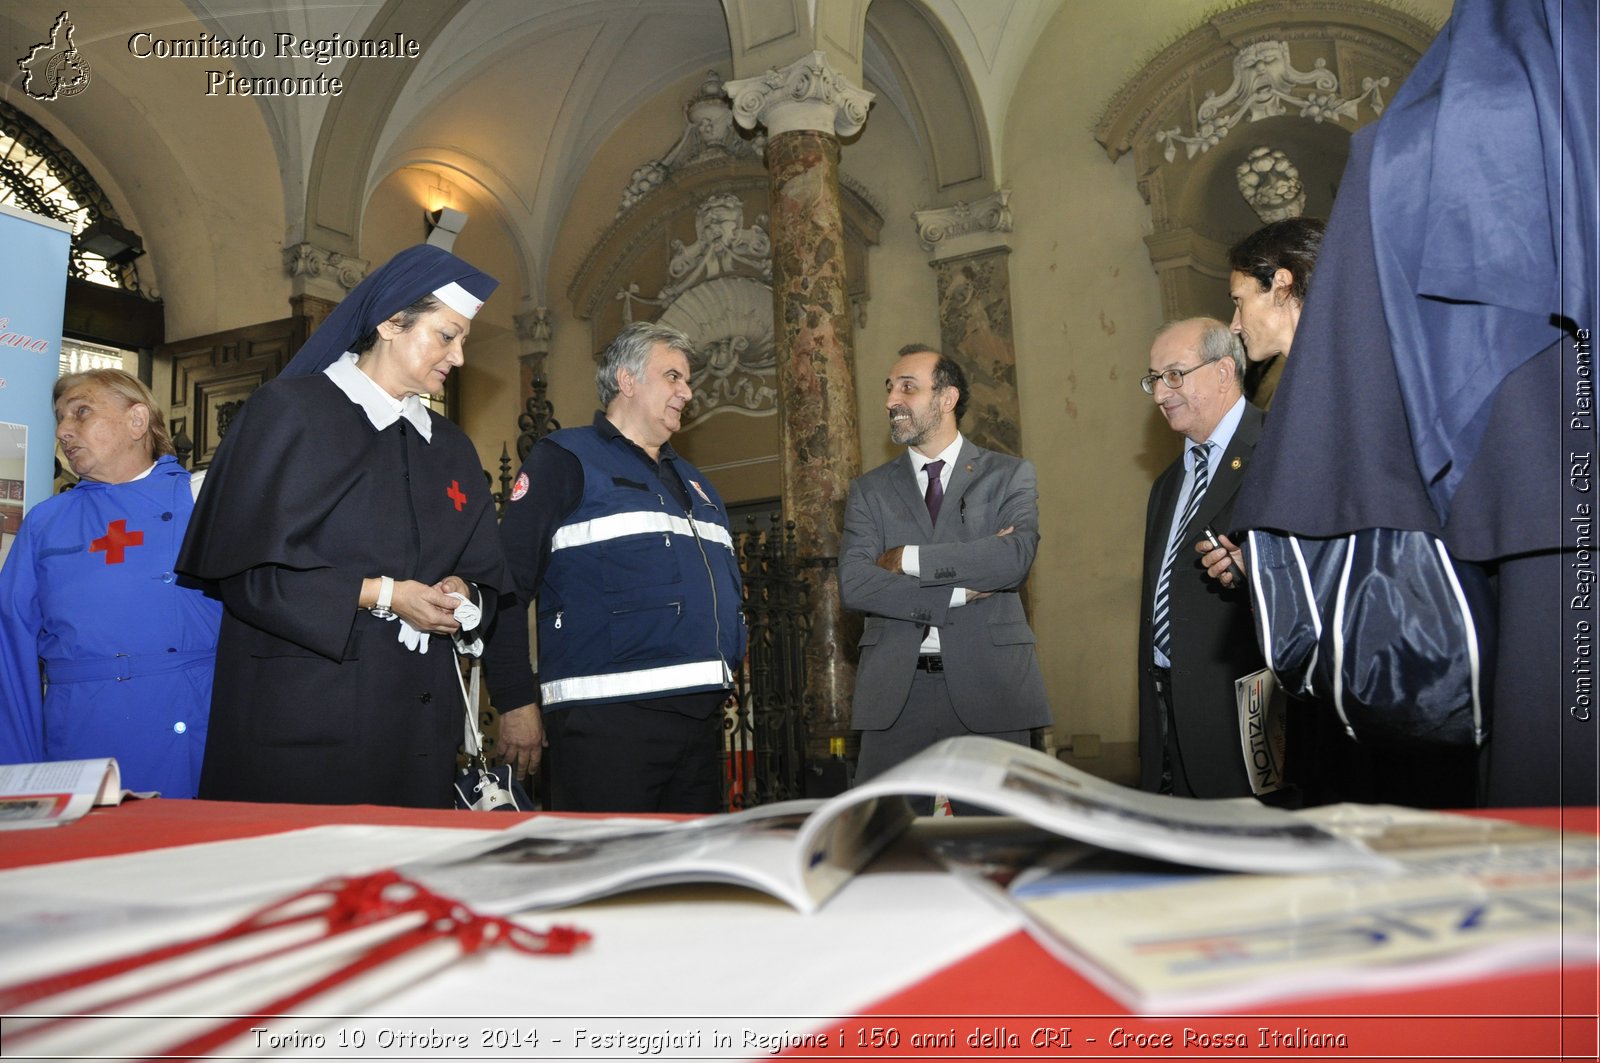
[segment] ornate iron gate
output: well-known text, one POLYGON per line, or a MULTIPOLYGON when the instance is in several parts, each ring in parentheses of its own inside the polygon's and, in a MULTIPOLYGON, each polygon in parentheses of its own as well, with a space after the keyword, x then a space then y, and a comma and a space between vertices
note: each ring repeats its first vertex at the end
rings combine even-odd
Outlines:
POLYGON ((805 647, 810 630, 809 598, 797 558, 793 521, 780 525, 780 517, 774 513, 763 531, 754 517, 746 517, 746 527, 736 537, 744 587, 744 608, 750 645, 724 718, 724 807, 730 811, 803 796, 807 729, 805 713, 805 647))

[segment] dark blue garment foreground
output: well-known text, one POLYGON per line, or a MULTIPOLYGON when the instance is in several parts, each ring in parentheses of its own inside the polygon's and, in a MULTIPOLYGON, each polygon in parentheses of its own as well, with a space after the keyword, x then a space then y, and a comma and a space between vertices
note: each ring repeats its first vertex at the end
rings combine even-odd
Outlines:
POLYGON ((1381 294, 1417 465, 1442 523, 1449 523, 1453 499, 1484 438, 1490 403, 1509 374, 1560 339, 1563 320, 1590 329, 1594 323, 1596 208, 1596 8, 1593 0, 1458 0, 1450 19, 1377 124, 1371 167, 1371 220, 1381 294))

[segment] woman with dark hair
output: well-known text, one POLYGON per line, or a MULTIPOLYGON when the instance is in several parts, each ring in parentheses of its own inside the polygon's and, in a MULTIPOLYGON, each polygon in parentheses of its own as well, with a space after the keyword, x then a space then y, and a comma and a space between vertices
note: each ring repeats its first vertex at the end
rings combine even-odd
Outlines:
MULTIPOLYGON (((1265 224, 1229 248, 1230 296, 1235 307, 1230 330, 1241 339, 1248 360, 1259 365, 1279 355, 1288 356, 1303 308, 1327 224, 1318 218, 1296 217, 1265 224)), ((1232 586, 1243 572, 1243 555, 1225 533, 1215 543, 1203 542, 1195 544, 1209 575, 1225 586, 1232 586)))
POLYGON ((195 796, 204 751, 221 605, 193 583, 174 576, 174 562, 194 505, 190 472, 178 463, 158 405, 144 383, 119 369, 99 369, 62 376, 53 388, 57 444, 79 482, 73 489, 39 502, 26 516, 0 576, 0 763, 116 758, 124 786, 174 797, 195 796))
POLYGON ((211 467, 179 563, 180 570, 218 583, 226 610, 218 651, 212 725, 199 791, 206 798, 336 804, 365 803, 439 808, 451 804, 456 748, 463 734, 463 709, 454 654, 445 636, 470 638, 485 627, 498 593, 510 588, 476 449, 460 428, 429 410, 418 397, 442 391, 449 373, 460 365, 472 318, 498 282, 440 248, 420 245, 402 252, 364 280, 318 329, 280 376, 257 390, 232 423, 211 467))
POLYGON ((1316 218, 1298 217, 1276 221, 1260 228, 1231 247, 1228 254, 1230 269, 1229 291, 1234 307, 1231 329, 1241 339, 1250 361, 1260 363, 1289 351, 1309 288, 1326 223, 1316 218))

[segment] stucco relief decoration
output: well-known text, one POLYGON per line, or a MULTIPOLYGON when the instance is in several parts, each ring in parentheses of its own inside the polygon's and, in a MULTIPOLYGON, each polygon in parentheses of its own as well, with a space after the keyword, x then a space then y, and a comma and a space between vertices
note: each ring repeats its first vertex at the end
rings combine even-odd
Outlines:
POLYGON ((672 256, 668 269, 671 281, 660 293, 660 298, 669 299, 703 280, 734 272, 741 264, 770 283, 772 275, 771 243, 765 228, 770 223, 766 215, 759 216, 754 227, 743 227, 744 204, 737 195, 717 192, 703 201, 696 213, 697 242, 686 246, 679 239, 671 242, 672 256))
POLYGON ((1236 179, 1238 190, 1264 224, 1300 216, 1304 211, 1306 194, 1299 170, 1282 150, 1263 145, 1250 150, 1245 161, 1236 167, 1236 179))
POLYGON ((1338 78, 1319 57, 1309 72, 1294 68, 1286 41, 1263 41, 1244 48, 1233 59, 1233 82, 1220 97, 1211 91, 1197 111, 1194 135, 1184 135, 1178 127, 1156 132, 1156 140, 1165 144, 1164 157, 1169 164, 1176 158, 1177 144, 1182 143, 1188 159, 1217 145, 1239 123, 1286 115, 1292 107, 1300 117, 1317 122, 1357 119, 1360 104, 1367 103, 1376 114, 1381 114, 1384 106, 1380 91, 1389 85, 1389 77, 1362 78, 1362 94, 1353 98, 1341 97, 1338 78))
POLYGON ((944 241, 960 236, 978 232, 1000 233, 1013 231, 1012 213, 1009 208, 1010 189, 1001 189, 983 199, 971 204, 960 202, 951 207, 914 211, 912 216, 916 224, 920 241, 925 250, 931 250, 944 241))
POLYGON ((647 163, 634 170, 617 211, 619 216, 664 183, 671 173, 708 157, 723 156, 739 159, 750 158, 759 160, 763 155, 766 139, 764 135, 749 137, 742 135, 735 126, 731 104, 726 95, 723 80, 717 71, 711 70, 697 93, 685 103, 686 126, 677 142, 662 158, 647 163))
POLYGON ((310 243, 302 243, 283 249, 285 272, 292 277, 306 276, 316 278, 327 274, 335 278, 341 287, 347 290, 355 288, 366 275, 369 265, 365 260, 320 248, 310 243))
POLYGON ((549 353, 553 334, 550 312, 548 308, 539 306, 513 316, 513 322, 521 347, 522 356, 526 364, 530 365, 534 376, 541 376, 549 353))
POLYGON ((744 225, 744 202, 734 193, 721 192, 708 195, 696 209, 694 243, 672 240, 668 272, 671 279, 654 297, 642 296, 636 283, 616 293, 626 322, 635 320, 635 304, 665 308, 657 321, 683 330, 694 342, 698 354, 691 367, 694 396, 684 415, 685 428, 713 413, 726 411, 763 415, 775 413, 776 371, 771 287, 772 261, 767 215, 758 216, 753 226, 744 225))
POLYGON ((723 276, 697 284, 672 300, 658 321, 681 330, 694 339, 697 351, 691 369, 694 396, 684 412, 683 427, 688 427, 715 413, 737 413, 767 417, 776 413, 776 359, 770 287, 745 276, 723 276))

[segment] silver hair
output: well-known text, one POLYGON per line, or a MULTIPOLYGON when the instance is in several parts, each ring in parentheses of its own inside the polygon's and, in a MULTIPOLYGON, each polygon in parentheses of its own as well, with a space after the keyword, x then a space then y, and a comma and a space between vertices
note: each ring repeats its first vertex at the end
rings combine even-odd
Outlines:
POLYGON ((1234 364, 1236 383, 1242 388, 1247 364, 1245 352, 1242 343, 1227 324, 1217 319, 1208 317, 1199 317, 1168 322, 1158 329, 1154 338, 1158 339, 1179 326, 1193 322, 1203 325, 1197 350, 1204 364, 1230 358, 1234 364))
POLYGON ((608 345, 597 368, 595 380, 600 407, 606 409, 619 392, 618 371, 626 369, 636 380, 642 377, 651 352, 660 343, 682 353, 692 363, 695 357, 694 345, 687 335, 672 327, 651 322, 637 322, 627 326, 608 345))

